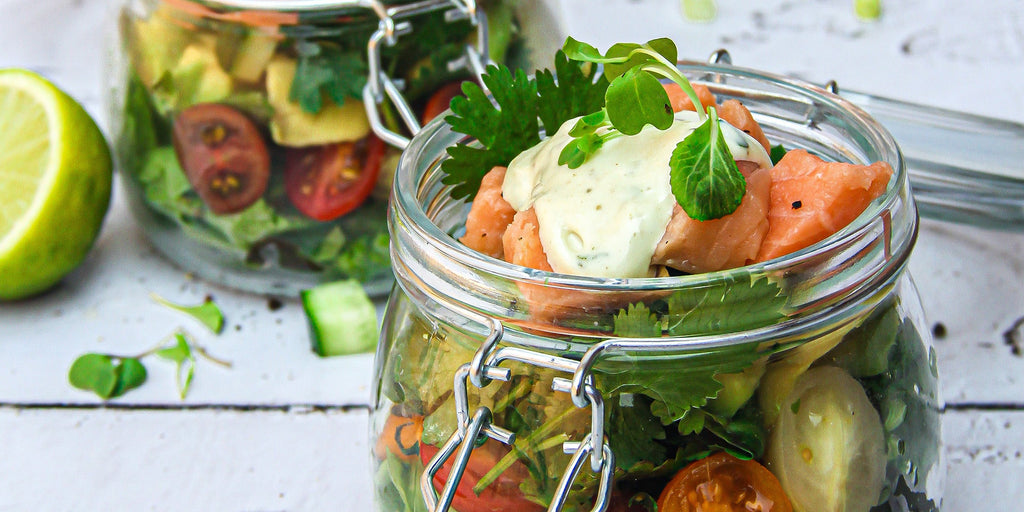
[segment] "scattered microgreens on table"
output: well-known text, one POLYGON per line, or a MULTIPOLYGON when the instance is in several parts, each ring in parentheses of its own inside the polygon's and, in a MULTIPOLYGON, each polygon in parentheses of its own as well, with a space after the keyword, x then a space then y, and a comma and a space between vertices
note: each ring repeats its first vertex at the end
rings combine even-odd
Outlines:
POLYGON ((661 79, 668 79, 678 84, 697 108, 699 118, 703 123, 675 147, 669 162, 672 193, 679 204, 690 217, 696 220, 716 219, 732 213, 739 205, 745 192, 746 182, 726 144, 715 108, 709 106, 705 112, 695 91, 688 80, 676 67, 677 51, 675 44, 666 38, 652 40, 645 44, 623 43, 614 44, 603 56, 595 47, 569 37, 562 49, 568 58, 575 61, 604 65, 604 77, 610 81, 605 97, 605 107, 578 120, 569 133, 574 139, 561 151, 559 163, 575 169, 581 166, 608 141, 626 135, 637 135, 648 124, 659 130, 666 130, 673 124, 674 114, 668 94, 661 83, 661 79))
MULTIPOLYGON (((141 360, 153 356, 176 363, 176 379, 179 396, 184 400, 191 386, 198 355, 211 362, 229 368, 231 363, 213 357, 183 330, 178 330, 151 349, 137 355, 129 356, 95 353, 87 353, 77 358, 72 364, 68 374, 68 381, 73 387, 87 391, 91 391, 104 400, 116 398, 146 382, 148 373, 141 360)), ((215 334, 219 334, 223 328, 224 318, 219 308, 209 297, 199 306, 186 306, 175 304, 155 294, 151 294, 152 299, 159 304, 184 313, 199 321, 215 334)))

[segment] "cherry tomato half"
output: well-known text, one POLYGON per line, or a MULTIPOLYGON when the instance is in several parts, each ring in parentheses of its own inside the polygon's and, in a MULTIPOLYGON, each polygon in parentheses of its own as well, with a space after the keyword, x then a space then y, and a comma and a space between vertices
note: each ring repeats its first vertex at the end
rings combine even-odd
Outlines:
POLYGON ((299 149, 289 149, 286 155, 285 186, 287 194, 294 206, 308 217, 321 221, 330 221, 348 213, 362 204, 372 191, 377 180, 385 147, 384 142, 372 134, 364 140, 357 142, 346 142, 299 149))
POLYGON ((433 93, 426 104, 422 116, 422 124, 426 124, 449 108, 451 99, 462 94, 461 86, 462 82, 452 82, 443 86, 433 93))
MULTIPOLYGON (((520 462, 516 462, 478 495, 473 490, 473 486, 510 450, 496 441, 489 440, 472 452, 465 471, 456 489, 456 493, 452 505, 452 509, 461 512, 541 512, 545 508, 526 499, 519 487, 528 474, 527 468, 520 462)), ((452 463, 450 458, 435 475, 434 487, 440 493, 447 480, 452 463)), ((439 450, 432 445, 422 444, 420 452, 422 461, 426 467, 439 450)))
POLYGON ((792 505, 775 476, 757 461, 743 461, 723 452, 712 455, 691 464, 677 473, 662 492, 658 500, 658 512, 792 512, 792 505))
POLYGON ((190 183, 211 211, 217 214, 236 213, 250 206, 262 196, 269 180, 270 160, 266 144, 256 125, 243 113, 231 107, 217 104, 199 104, 184 110, 175 119, 173 130, 173 141, 176 153, 190 183))

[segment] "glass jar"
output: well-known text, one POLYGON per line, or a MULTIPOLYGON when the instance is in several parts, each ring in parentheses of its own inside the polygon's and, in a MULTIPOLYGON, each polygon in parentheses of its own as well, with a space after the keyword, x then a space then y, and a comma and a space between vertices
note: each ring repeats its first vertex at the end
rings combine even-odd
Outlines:
MULTIPOLYGON (((886 192, 851 224, 822 242, 779 259, 736 269, 698 275, 636 279, 597 279, 524 269, 474 252, 456 241, 470 207, 462 200, 451 200, 440 166, 446 148, 465 139, 438 123, 416 136, 399 164, 390 218, 396 286, 390 299, 377 355, 371 431, 377 511, 450 509, 462 512, 501 510, 647 510, 683 467, 716 474, 716 489, 753 500, 752 488, 772 497, 769 483, 741 459, 752 459, 769 470, 798 511, 932 511, 940 508, 942 476, 936 359, 906 262, 916 239, 917 217, 902 157, 892 137, 862 110, 826 91, 797 81, 727 66, 695 64, 680 67, 694 81, 708 86, 720 100, 740 99, 753 113, 772 142, 817 153, 827 160, 866 163, 885 160, 896 171, 886 192), (658 338, 628 326, 638 316, 663 334, 658 338), (751 489, 735 486, 744 479, 755 482, 751 489)), ((715 492, 679 476, 673 492, 715 492)))
POLYGON ((391 285, 385 210, 399 150, 384 143, 401 146, 424 118, 442 111, 460 81, 473 75, 472 68, 489 57, 515 65, 529 66, 528 51, 543 56, 561 43, 557 16, 549 16, 548 31, 519 30, 518 18, 554 12, 545 2, 530 2, 529 10, 507 0, 480 3, 458 0, 390 1, 126 0, 118 12, 119 36, 111 99, 116 152, 132 211, 155 246, 175 263, 205 278, 237 288, 263 293, 292 294, 323 281, 350 278, 361 280, 371 294, 384 294, 391 285))

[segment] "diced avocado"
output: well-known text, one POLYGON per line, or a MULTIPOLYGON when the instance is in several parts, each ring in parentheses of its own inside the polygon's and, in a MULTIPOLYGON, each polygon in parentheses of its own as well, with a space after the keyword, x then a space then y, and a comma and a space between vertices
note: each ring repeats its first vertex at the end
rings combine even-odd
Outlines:
POLYGON ((890 306, 868 318, 863 325, 847 334, 839 345, 825 356, 834 364, 847 370, 852 376, 858 378, 871 377, 885 372, 889 366, 889 358, 895 345, 901 324, 900 312, 896 307, 890 306))
POLYGON ((719 381, 723 386, 716 397, 709 400, 707 406, 711 412, 721 417, 730 418, 753 396, 766 370, 766 359, 757 361, 740 373, 715 375, 715 380, 719 381))
POLYGON ((221 101, 232 93, 233 85, 233 80, 221 67, 215 53, 214 49, 200 43, 187 46, 182 54, 181 58, 171 73, 174 91, 177 95, 177 108, 184 108, 195 104, 221 101))
POLYGON ((186 29, 170 20, 161 10, 157 10, 147 19, 138 19, 131 26, 128 45, 134 67, 139 77, 146 86, 150 87, 154 85, 168 72, 172 69, 180 57, 183 50, 189 43, 189 34, 186 29))
POLYGON ((231 76, 245 82, 254 83, 259 81, 273 56, 277 46, 277 40, 270 36, 250 31, 244 37, 238 45, 229 69, 231 76))
POLYGON ((317 115, 305 111, 296 103, 290 101, 290 93, 297 66, 295 60, 279 56, 272 59, 267 67, 267 85, 268 99, 275 113, 270 123, 270 129, 273 140, 283 146, 298 147, 359 140, 369 134, 370 128, 362 102, 354 99, 347 99, 341 107, 329 99, 325 99, 323 108, 317 115))
POLYGON ((302 301, 309 324, 313 351, 322 357, 372 352, 377 345, 378 335, 378 325, 376 309, 359 282, 351 280, 323 284, 302 292, 302 301))

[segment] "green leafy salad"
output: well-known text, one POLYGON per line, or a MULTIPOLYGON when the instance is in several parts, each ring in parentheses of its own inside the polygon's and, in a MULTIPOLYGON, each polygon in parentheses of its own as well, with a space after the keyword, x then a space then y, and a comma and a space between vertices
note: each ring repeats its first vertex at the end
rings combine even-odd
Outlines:
MULTIPOLYGON (((213 249, 239 269, 274 267, 321 275, 323 280, 351 278, 365 282, 389 276, 386 206, 398 153, 372 134, 361 99, 367 79, 367 41, 377 25, 374 15, 360 19, 329 10, 294 13, 270 11, 222 11, 194 1, 151 1, 150 13, 127 7, 121 14, 121 32, 127 68, 123 108, 119 113, 118 154, 134 209, 152 231, 173 233, 174 244, 213 249)), ((405 98, 426 118, 439 112, 431 103, 448 105, 445 95, 465 77, 465 71, 449 71, 447 63, 461 54, 476 30, 468 21, 447 22, 442 11, 414 18, 414 32, 401 38, 399 45, 382 47, 382 69, 403 84, 405 98)), ((510 2, 494 1, 482 4, 494 21, 489 31, 493 58, 500 62, 519 46, 510 2)), ((387 102, 382 108, 382 120, 392 131, 402 132, 397 111, 387 102)))
MULTIPOLYGON (((594 370, 594 382, 605 403, 604 433, 616 460, 609 510, 813 512, 936 511, 925 488, 931 472, 938 469, 938 417, 934 360, 893 284, 885 286, 865 309, 768 347, 755 341, 672 357, 638 356, 602 361, 594 370)), ((662 164, 672 220, 706 227, 748 214, 750 197, 766 186, 755 170, 790 166, 806 152, 769 146, 730 100, 718 105, 676 68, 677 47, 665 38, 642 44, 615 44, 606 53, 570 38, 549 69, 532 75, 492 65, 479 86, 467 83, 451 102, 450 127, 474 141, 450 147, 442 168, 452 197, 474 200, 462 239, 467 246, 514 264, 550 272, 556 265, 555 250, 537 233, 540 200, 520 209, 510 180, 518 167, 550 157, 549 176, 582 175, 636 137, 679 136, 647 161, 662 164), (494 253, 493 232, 473 239, 472 218, 502 210, 509 212, 494 253)), ((452 380, 460 366, 473 360, 481 340, 406 311, 392 312, 409 318, 387 336, 373 427, 377 510, 426 511, 420 480, 426 468, 459 427, 452 380)), ((590 408, 577 408, 566 393, 552 391, 552 379, 566 374, 517 363, 506 363, 512 379, 469 390, 469 410, 487 406, 495 424, 516 434, 511 447, 493 440, 477 441, 450 505, 457 512, 540 511, 551 505, 570 458, 562 444, 583 439, 591 430, 590 408)), ((796 314, 782 285, 769 275, 735 271, 705 285, 616 304, 595 304, 568 291, 518 284, 522 299, 510 304, 510 310, 524 309, 524 332, 544 331, 552 325, 574 327, 569 319, 551 317, 574 306, 589 313, 576 327, 587 336, 551 335, 584 346, 597 338, 648 338, 736 333, 781 324, 796 314)), ((586 463, 569 489, 563 510, 592 510, 600 479, 586 463)), ((696 272, 671 259, 639 278, 696 272)), ((447 460, 431 483, 439 493, 450 476, 453 461, 447 460)), ((549 182, 527 182, 533 198, 540 197, 549 182)), ((716 268, 734 268, 748 263, 741 260, 716 268)), ((803 208, 791 200, 786 209, 803 208)))

